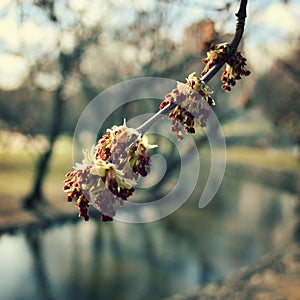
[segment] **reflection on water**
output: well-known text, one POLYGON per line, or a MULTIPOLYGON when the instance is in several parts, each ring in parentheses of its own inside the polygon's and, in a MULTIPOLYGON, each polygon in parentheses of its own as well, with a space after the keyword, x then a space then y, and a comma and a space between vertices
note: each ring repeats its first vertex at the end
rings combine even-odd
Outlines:
POLYGON ((191 200, 175 213, 165 219, 147 224, 104 223, 92 222, 61 225, 50 229, 25 232, 14 236, 4 235, 0 237, 0 264, 1 268, 0 289, 0 299, 154 299, 159 299, 189 290, 226 276, 243 266, 252 263, 270 249, 282 246, 292 238, 296 218, 295 211, 297 196, 249 182, 226 179, 217 197, 203 210, 197 208, 198 199, 191 200))

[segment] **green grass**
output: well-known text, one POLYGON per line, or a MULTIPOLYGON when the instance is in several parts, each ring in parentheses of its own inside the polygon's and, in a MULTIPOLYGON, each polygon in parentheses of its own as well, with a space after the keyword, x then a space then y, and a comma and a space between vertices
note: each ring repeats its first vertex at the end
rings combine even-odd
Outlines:
POLYGON ((285 171, 296 172, 300 170, 300 161, 295 158, 295 156, 290 153, 287 153, 283 151, 274 149, 253 148, 245 147, 240 147, 236 146, 227 148, 227 163, 248 164, 252 166, 256 166, 278 171, 279 170, 285 171))
MULTIPOLYGON (((20 205, 21 199, 29 193, 33 180, 35 167, 38 155, 23 151, 19 153, 12 153, 4 152, 0 153, 0 201, 1 199, 0 207, 11 205, 14 207, 20 205)), ((58 202, 64 200, 64 194, 62 190, 65 173, 72 170, 72 142, 71 138, 62 136, 57 142, 55 146, 50 166, 45 183, 44 190, 48 200, 58 202)))
MULTIPOLYGON (((30 190, 33 180, 35 167, 37 156, 20 150, 20 153, 0 153, 0 211, 3 206, 10 205, 14 206, 19 205, 21 200, 30 190)), ((269 150, 256 148, 242 147, 231 147, 227 148, 227 164, 233 163, 236 164, 250 165, 255 167, 278 171, 299 172, 300 168, 300 161, 296 159, 293 155, 279 150, 269 150)), ((49 171, 45 182, 44 189, 47 199, 56 204, 65 203, 64 194, 62 190, 65 173, 72 170, 72 138, 63 136, 56 143, 49 171)), ((200 158, 208 156, 210 152, 209 149, 202 149, 200 153, 200 158)))
MULTIPOLYGON (((285 171, 294 173, 299 172, 300 168, 300 160, 296 158, 296 156, 290 152, 278 149, 272 149, 256 147, 238 146, 231 146, 226 148, 226 153, 227 157, 226 161, 228 165, 231 164, 237 164, 248 165, 254 167, 279 171, 285 171)), ((204 157, 203 162, 208 157, 210 157, 210 147, 203 147, 200 152, 200 159, 204 157)))

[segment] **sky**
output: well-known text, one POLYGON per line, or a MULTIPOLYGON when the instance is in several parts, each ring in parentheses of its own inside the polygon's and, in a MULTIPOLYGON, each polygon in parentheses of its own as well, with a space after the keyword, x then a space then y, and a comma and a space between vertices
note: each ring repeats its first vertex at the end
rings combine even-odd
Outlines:
MULTIPOLYGON (((23 0, 23 23, 20 22, 20 9, 10 0, 1 0, 0 5, 0 88, 7 90, 18 88, 27 76, 29 68, 34 62, 36 58, 52 52, 57 46, 59 31, 53 24, 46 22, 47 18, 42 14, 40 9, 31 5, 32 0, 23 0)), ((248 5, 248 15, 245 33, 245 50, 249 61, 257 72, 262 72, 271 66, 274 59, 280 57, 286 57, 295 46, 299 39, 300 27, 300 1, 289 1, 288 6, 279 1, 269 1, 251 0, 248 5)), ((60 0, 57 9, 62 15, 64 20, 64 28, 72 27, 74 16, 70 14, 64 9, 63 4, 68 1, 71 8, 83 14, 83 21, 87 26, 95 24, 99 17, 108 26, 122 26, 122 22, 126 23, 132 18, 133 7, 146 10, 154 6, 153 0, 117 0, 113 1, 116 8, 114 14, 105 0, 60 0)), ((169 11, 175 16, 170 28, 170 37, 178 42, 183 38, 183 31, 186 26, 204 17, 212 17, 216 15, 214 8, 219 8, 223 1, 196 0, 192 1, 174 1, 170 4, 166 0, 159 2, 163 10, 169 11)), ((222 29, 234 33, 235 25, 235 17, 233 16, 235 4, 231 10, 232 22, 228 22, 225 28, 222 22, 222 29)), ((61 47, 72 45, 72 35, 65 34, 61 41, 61 47)))
POLYGON ((290 1, 290 5, 286 5, 279 1, 271 1, 273 2, 262 11, 252 11, 249 15, 248 21, 250 24, 246 28, 246 37, 250 37, 246 40, 245 46, 248 58, 251 63, 255 68, 257 72, 262 72, 271 67, 274 60, 279 58, 284 59, 299 46, 300 32, 300 1, 290 1))

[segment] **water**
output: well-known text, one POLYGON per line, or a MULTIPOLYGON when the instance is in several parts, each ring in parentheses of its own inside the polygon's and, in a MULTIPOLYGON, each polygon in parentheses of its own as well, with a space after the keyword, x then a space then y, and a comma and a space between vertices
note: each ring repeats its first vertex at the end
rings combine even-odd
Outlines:
POLYGON ((125 299, 160 299, 184 292, 228 276, 242 267, 253 263, 265 253, 273 248, 282 247, 291 240, 296 220, 295 209, 297 202, 297 196, 284 191, 248 181, 231 180, 226 178, 217 197, 204 209, 197 209, 197 199, 191 200, 175 213, 162 220, 148 224, 100 223, 95 221, 71 223, 60 225, 47 229, 39 229, 12 235, 1 235, 0 240, 0 299, 125 299))

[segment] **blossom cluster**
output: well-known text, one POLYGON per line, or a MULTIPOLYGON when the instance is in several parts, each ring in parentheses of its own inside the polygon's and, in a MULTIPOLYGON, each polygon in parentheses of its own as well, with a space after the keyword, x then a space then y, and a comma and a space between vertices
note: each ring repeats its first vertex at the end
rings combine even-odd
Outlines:
POLYGON ((247 62, 246 64, 246 60, 247 59, 242 56, 240 51, 236 51, 228 60, 225 65, 225 69, 224 69, 222 74, 221 79, 223 83, 222 88, 227 92, 231 91, 231 87, 229 86, 233 86, 236 84, 236 80, 242 79, 241 78, 241 76, 248 76, 250 75, 250 71, 246 68, 247 62))
POLYGON ((216 44, 211 44, 210 49, 207 53, 207 57, 203 58, 202 61, 203 62, 205 63, 205 66, 201 74, 202 76, 206 74, 211 68, 220 62, 224 60, 229 53, 229 47, 228 43, 221 43, 221 44, 214 45, 216 44))
MULTIPOLYGON (((105 135, 100 139, 90 152, 84 150, 84 158, 81 164, 76 164, 74 171, 67 173, 64 183, 64 190, 67 196, 67 201, 71 202, 75 199, 79 212, 79 216, 89 221, 89 205, 94 204, 101 212, 101 221, 111 221, 116 213, 116 205, 122 206, 134 192, 138 177, 147 175, 147 171, 150 165, 150 158, 146 151, 154 146, 147 144, 144 138, 136 129, 127 127, 125 122, 120 126, 114 126, 106 131, 105 135)), ((188 134, 195 133, 195 119, 199 119, 201 127, 206 127, 210 112, 210 106, 216 105, 205 82, 195 75, 197 73, 191 73, 186 79, 186 83, 178 82, 176 88, 166 95, 160 106, 161 110, 168 107, 169 117, 172 122, 172 130, 181 141, 184 137, 184 132, 188 134)), ((251 73, 246 67, 246 60, 239 51, 233 51, 228 43, 216 45, 212 44, 203 61, 206 65, 202 73, 204 77, 216 64, 226 63, 221 78, 223 83, 222 88, 228 92, 242 76, 247 76, 251 73)))
POLYGON ((75 170, 66 174, 67 178, 64 183, 64 190, 67 195, 67 201, 71 202, 74 198, 79 211, 79 216, 84 218, 85 221, 89 220, 88 207, 93 203, 101 212, 101 221, 111 221, 116 212, 115 205, 122 206, 127 199, 133 194, 136 181, 140 175, 147 176, 147 170, 150 165, 150 158, 147 154, 147 149, 155 147, 147 144, 144 138, 135 129, 127 127, 125 123, 121 126, 115 126, 107 130, 106 134, 101 138, 91 152, 84 150, 84 158, 81 164, 76 164, 75 170))
POLYGON ((241 76, 246 76, 250 75, 250 71, 246 68, 247 62, 246 64, 247 59, 242 56, 240 51, 238 50, 231 54, 230 44, 226 43, 216 45, 212 44, 209 51, 207 53, 207 57, 201 60, 206 64, 201 74, 204 75, 213 67, 220 62, 225 61, 225 67, 222 74, 221 79, 223 83, 222 85, 222 89, 228 92, 231 91, 231 86, 235 85, 237 80, 241 79, 241 76))
POLYGON ((214 105, 215 102, 211 96, 211 92, 208 91, 208 86, 203 83, 199 77, 195 76, 195 73, 191 73, 186 80, 186 83, 182 83, 178 82, 176 88, 166 95, 164 99, 160 105, 160 109, 162 109, 168 105, 175 104, 174 108, 173 108, 169 114, 169 117, 172 121, 172 130, 177 136, 179 141, 184 138, 181 128, 180 124, 183 125, 184 131, 187 133, 195 133, 194 123, 195 125, 195 118, 199 120, 202 127, 206 127, 207 122, 210 112, 210 105, 214 105))

